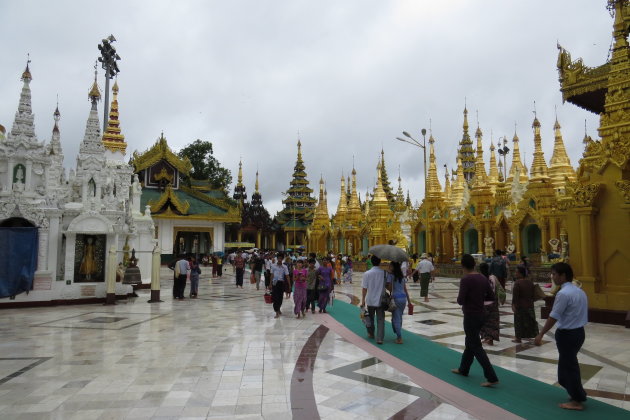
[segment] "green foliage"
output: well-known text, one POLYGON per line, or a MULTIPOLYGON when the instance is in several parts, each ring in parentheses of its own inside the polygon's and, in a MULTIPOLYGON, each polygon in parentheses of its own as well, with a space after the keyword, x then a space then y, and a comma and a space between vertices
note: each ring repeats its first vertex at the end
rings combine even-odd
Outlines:
POLYGON ((227 192, 228 188, 232 181, 232 176, 230 171, 222 166, 219 162, 213 155, 213 147, 211 141, 203 141, 197 138, 197 140, 180 150, 178 156, 182 158, 187 157, 192 164, 191 177, 196 180, 208 180, 213 188, 222 190, 227 192))

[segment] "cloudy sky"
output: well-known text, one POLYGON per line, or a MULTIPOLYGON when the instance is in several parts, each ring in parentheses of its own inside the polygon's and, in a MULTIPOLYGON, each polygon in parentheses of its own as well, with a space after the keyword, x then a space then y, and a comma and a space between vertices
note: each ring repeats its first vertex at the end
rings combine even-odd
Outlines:
MULTIPOLYGON (((556 109, 572 164, 578 166, 586 124, 588 135, 597 136, 598 117, 561 100, 556 66, 558 42, 589 67, 605 63, 611 42, 612 20, 602 0, 532 0, 528 1, 474 0, 343 0, 119 1, 100 2, 7 0, 0 3, 0 77, 0 122, 10 130, 21 90, 20 77, 30 52, 32 99, 38 138, 49 142, 57 94, 62 118, 60 124, 66 167, 73 167, 89 111, 87 93, 92 82, 98 42, 111 33, 118 39, 114 44, 120 56, 119 95, 121 127, 128 143, 128 154, 150 148, 162 131, 175 151, 197 139, 212 140, 216 156, 236 177, 239 159, 244 163, 244 180, 250 197, 257 168, 260 174, 260 190, 271 215, 281 208, 281 191, 287 190, 296 159, 298 131, 310 184, 317 194, 320 175, 326 180, 330 213, 335 211, 339 196, 340 177, 355 165, 360 196, 374 187, 377 161, 382 147, 385 151, 386 165, 391 181, 401 175, 403 190, 409 190, 413 201, 422 200, 423 184, 422 151, 394 140, 405 129, 420 139, 420 129, 432 127, 441 182, 444 164, 454 168, 457 145, 462 136, 463 107, 466 100, 472 137, 479 121, 486 147, 506 134, 511 139, 516 128, 527 167, 532 162, 534 101, 542 129, 545 158, 550 160, 553 144, 553 125, 556 109)), ((104 88, 103 72, 99 68, 99 85, 104 88)))

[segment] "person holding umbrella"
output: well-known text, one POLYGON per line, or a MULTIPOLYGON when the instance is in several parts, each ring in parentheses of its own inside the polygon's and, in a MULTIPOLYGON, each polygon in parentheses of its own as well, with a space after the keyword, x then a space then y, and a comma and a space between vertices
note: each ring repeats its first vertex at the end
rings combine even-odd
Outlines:
POLYGON ((390 292, 392 288, 392 275, 380 268, 381 259, 386 259, 395 262, 402 262, 408 259, 406 252, 400 248, 392 245, 377 245, 370 248, 369 253, 373 255, 370 259, 373 266, 371 269, 364 273, 362 281, 362 296, 361 307, 364 308, 367 302, 368 316, 371 322, 367 328, 369 338, 375 338, 375 330, 374 326, 376 323, 376 344, 382 344, 384 339, 384 327, 385 311, 387 308, 382 306, 382 300, 381 298, 386 288, 390 292))

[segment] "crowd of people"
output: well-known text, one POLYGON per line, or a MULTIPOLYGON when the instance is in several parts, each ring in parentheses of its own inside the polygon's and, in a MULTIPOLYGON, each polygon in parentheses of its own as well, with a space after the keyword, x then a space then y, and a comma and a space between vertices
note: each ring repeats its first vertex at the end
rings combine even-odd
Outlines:
MULTIPOLYGON (((330 253, 318 258, 314 253, 303 255, 299 253, 256 252, 232 252, 224 258, 233 268, 236 288, 243 288, 244 275, 248 266, 250 274, 250 283, 271 296, 275 318, 281 317, 283 301, 293 296, 293 314, 297 319, 305 317, 308 312, 326 313, 334 297, 335 284, 352 283, 353 261, 350 256, 330 253)), ((535 284, 529 279, 530 265, 526 256, 515 269, 511 307, 513 312, 515 336, 513 343, 521 343, 526 340, 535 345, 541 345, 543 336, 557 323, 556 342, 559 354, 558 381, 570 395, 570 401, 559 405, 563 409, 582 410, 586 395, 581 383, 577 354, 585 339, 584 326, 587 322, 587 302, 585 292, 572 284, 573 274, 571 267, 565 263, 556 263, 551 268, 553 282, 559 287, 553 308, 543 328, 539 329, 534 310, 534 303, 538 298, 535 284)), ((464 254, 461 258, 462 272, 457 302, 462 307, 465 347, 459 366, 451 371, 456 374, 467 376, 474 359, 478 361, 487 380, 480 385, 491 388, 500 382, 483 345, 493 346, 500 338, 500 307, 506 303, 505 287, 509 272, 508 261, 500 250, 495 255, 489 262, 478 263, 471 254, 464 254)), ((424 253, 419 257, 414 254, 408 261, 400 262, 393 261, 382 267, 381 259, 370 254, 365 261, 367 269, 362 278, 361 308, 368 338, 375 339, 377 344, 384 344, 386 311, 392 312, 392 327, 396 336, 395 343, 403 344, 402 321, 406 307, 412 308, 412 301, 407 286, 408 280, 420 284, 420 298, 429 303, 429 286, 434 280, 437 270, 431 254, 424 253)), ((201 268, 195 257, 182 256, 168 266, 174 271, 173 299, 183 299, 187 279, 190 279, 190 297, 196 299, 201 268)), ((212 277, 222 277, 222 257, 203 261, 212 265, 212 277)))

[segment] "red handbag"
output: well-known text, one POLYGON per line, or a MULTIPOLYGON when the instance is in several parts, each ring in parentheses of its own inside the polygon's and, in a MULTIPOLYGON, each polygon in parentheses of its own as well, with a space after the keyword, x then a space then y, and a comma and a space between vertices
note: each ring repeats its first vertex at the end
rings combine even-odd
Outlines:
POLYGON ((264 299, 265 303, 270 304, 274 303, 273 302, 273 299, 271 294, 267 293, 264 294, 264 299))
POLYGON ((413 315, 414 305, 410 303, 408 305, 408 315, 413 315))

